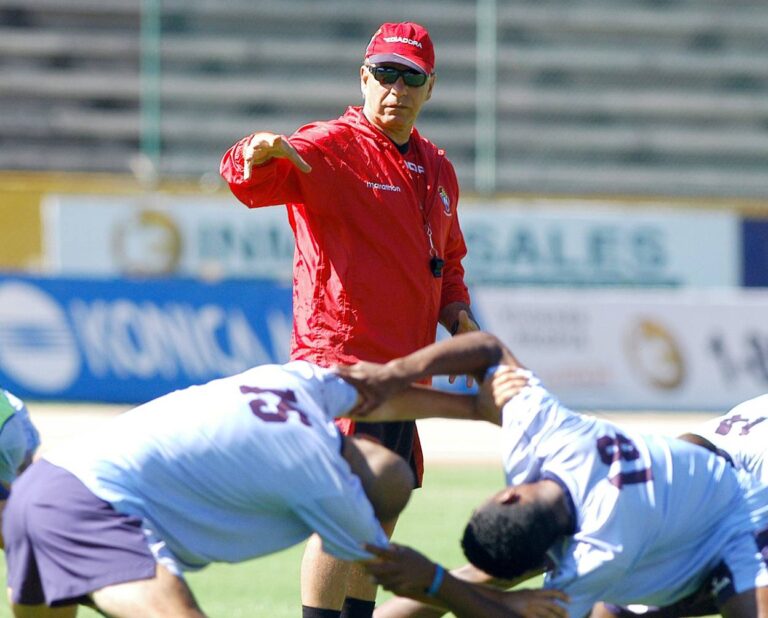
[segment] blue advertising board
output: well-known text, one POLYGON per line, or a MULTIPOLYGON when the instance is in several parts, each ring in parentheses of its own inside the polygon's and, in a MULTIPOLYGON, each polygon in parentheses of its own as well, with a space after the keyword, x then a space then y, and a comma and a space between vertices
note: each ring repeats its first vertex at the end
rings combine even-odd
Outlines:
POLYGON ((74 279, 0 275, 0 384, 22 398, 129 403, 143 402, 179 388, 236 373, 255 365, 288 360, 292 315, 290 287, 269 281, 251 280, 208 282, 182 278, 137 280, 119 279, 74 279))

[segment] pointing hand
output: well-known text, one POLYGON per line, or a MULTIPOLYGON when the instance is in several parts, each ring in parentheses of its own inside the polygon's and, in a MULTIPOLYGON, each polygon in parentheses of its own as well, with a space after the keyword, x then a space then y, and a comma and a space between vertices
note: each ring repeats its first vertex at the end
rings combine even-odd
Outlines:
POLYGON ((302 172, 307 173, 311 171, 311 167, 298 153, 285 136, 266 132, 252 134, 243 147, 243 157, 244 165, 243 176, 244 180, 250 179, 253 166, 262 164, 272 158, 287 158, 302 172))

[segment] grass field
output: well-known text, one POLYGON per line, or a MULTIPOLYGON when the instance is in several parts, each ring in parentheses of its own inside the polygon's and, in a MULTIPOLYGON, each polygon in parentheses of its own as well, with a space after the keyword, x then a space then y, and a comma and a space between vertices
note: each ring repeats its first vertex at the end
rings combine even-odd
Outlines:
MULTIPOLYGON (((463 563, 459 540, 461 532, 473 508, 492 492, 503 487, 503 478, 500 465, 432 465, 427 471, 424 488, 415 492, 398 525, 394 538, 398 542, 413 545, 447 566, 454 566, 463 563)), ((236 565, 214 565, 189 577, 190 584, 203 609, 213 618, 294 618, 300 614, 299 569, 303 546, 298 546, 275 555, 236 565)), ((96 612, 82 607, 78 615, 87 618, 99 616, 96 612)), ((4 618, 11 614, 4 602, 0 607, 0 615, 4 618)), ((379 600, 387 598, 389 594, 381 592, 379 600)), ((3 561, 1 576, 5 577, 3 561)))

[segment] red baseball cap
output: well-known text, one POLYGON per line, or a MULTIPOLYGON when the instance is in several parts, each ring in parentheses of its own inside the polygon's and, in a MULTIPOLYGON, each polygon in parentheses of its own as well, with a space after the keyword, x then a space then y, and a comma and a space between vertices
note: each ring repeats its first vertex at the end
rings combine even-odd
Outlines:
POLYGON ((381 25, 371 39, 366 49, 365 58, 370 64, 377 64, 389 62, 402 64, 430 76, 434 70, 435 59, 434 48, 428 32, 423 26, 410 22, 386 23, 381 25))

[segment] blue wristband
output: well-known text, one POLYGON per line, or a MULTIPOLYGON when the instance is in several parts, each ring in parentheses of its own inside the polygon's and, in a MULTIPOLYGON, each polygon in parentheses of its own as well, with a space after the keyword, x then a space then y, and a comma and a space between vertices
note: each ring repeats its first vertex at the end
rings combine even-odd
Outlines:
POLYGON ((429 597, 434 597, 438 592, 441 586, 444 579, 445 573, 444 567, 439 564, 435 564, 435 573, 432 581, 429 587, 425 592, 429 597))

